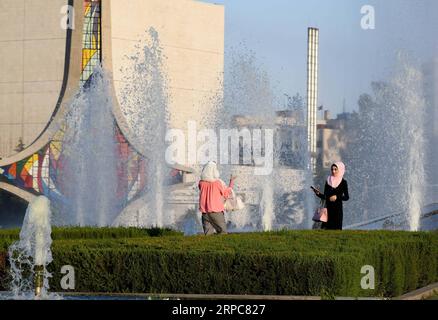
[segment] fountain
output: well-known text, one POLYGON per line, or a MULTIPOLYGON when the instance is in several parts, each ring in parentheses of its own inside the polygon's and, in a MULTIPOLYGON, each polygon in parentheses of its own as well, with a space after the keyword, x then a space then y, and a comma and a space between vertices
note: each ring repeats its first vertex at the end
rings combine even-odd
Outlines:
MULTIPOLYGON (((310 210, 305 201, 306 196, 304 192, 306 184, 306 178, 309 172, 307 165, 307 154, 305 130, 304 104, 292 106, 290 102, 285 106, 275 94, 268 76, 259 64, 254 54, 245 52, 236 55, 229 67, 235 71, 230 72, 229 82, 225 87, 225 104, 231 114, 249 114, 262 119, 265 127, 274 131, 273 169, 270 175, 257 177, 256 183, 253 188, 259 195, 255 205, 259 205, 260 220, 256 229, 266 231, 284 228, 291 229, 306 228, 306 221, 305 217, 309 215, 306 211, 310 210), (287 106, 287 111, 277 114, 277 111, 287 106), (234 86, 239 82, 244 83, 244 87, 234 86)), ((251 177, 247 176, 244 181, 252 181, 251 177)))
MULTIPOLYGON (((120 101, 122 109, 136 139, 144 150, 149 150, 146 177, 148 189, 136 207, 117 216, 116 208, 122 207, 109 195, 115 193, 117 165, 113 138, 114 123, 111 117, 112 103, 109 92, 109 83, 104 72, 98 66, 90 86, 81 90, 72 103, 69 125, 65 154, 77 155, 65 167, 70 186, 80 185, 79 192, 72 189, 68 212, 74 212, 70 224, 88 225, 145 226, 171 227, 189 225, 193 234, 193 225, 179 221, 196 209, 197 185, 185 186, 186 207, 182 210, 172 205, 172 198, 179 197, 167 187, 164 155, 166 151, 165 137, 168 124, 168 109, 169 99, 162 63, 163 58, 157 33, 152 29, 148 31, 149 42, 138 45, 136 54, 129 57, 120 101), (97 212, 91 218, 84 212, 97 212), (99 111, 92 109, 99 105, 99 111)), ((271 174, 254 176, 254 164, 218 164, 224 179, 232 173, 240 177, 236 183, 237 192, 243 195, 248 204, 241 214, 228 214, 231 230, 244 231, 310 228, 315 199, 307 187, 313 184, 306 144, 304 104, 298 104, 288 110, 295 122, 284 138, 281 132, 286 116, 277 114, 280 104, 266 73, 258 63, 253 53, 233 53, 227 68, 223 94, 210 100, 212 113, 206 116, 200 126, 218 131, 228 128, 271 129, 274 133, 273 168, 271 174), (289 163, 284 163, 282 147, 285 141, 287 150, 295 149, 286 157, 289 163)), ((346 224, 353 224, 364 220, 362 208, 367 207, 371 219, 398 212, 405 212, 409 230, 418 230, 422 199, 421 182, 424 178, 424 140, 422 132, 424 105, 421 94, 421 78, 419 72, 400 56, 397 72, 389 83, 373 83, 374 97, 362 96, 360 101, 361 119, 355 127, 360 129, 356 141, 352 141, 342 155, 348 169, 346 178, 351 180, 350 191, 353 196, 346 206, 346 224), (375 162, 382 163, 381 174, 376 175, 373 169, 375 162), (399 201, 393 201, 401 195, 406 195, 399 201), (411 170, 399 170, 405 166, 411 170)), ((195 168, 200 171, 202 163, 195 168)))
MULTIPOLYGON (((284 228, 308 228, 306 219, 310 214, 312 206, 312 199, 306 192, 305 186, 311 185, 312 175, 308 167, 307 136, 306 138, 304 103, 290 99, 286 107, 276 94, 268 76, 254 54, 243 47, 240 51, 230 50, 230 60, 226 67, 223 97, 216 99, 215 104, 212 109, 216 111, 213 127, 218 133, 220 129, 249 129, 256 141, 263 146, 269 137, 266 130, 273 130, 273 147, 272 154, 267 156, 272 158, 273 171, 263 175, 257 175, 254 170, 256 163, 244 164, 241 159, 239 164, 224 164, 220 165, 222 177, 227 177, 232 173, 239 177, 236 181, 236 190, 245 198, 247 205, 241 213, 230 213, 227 217, 231 224, 230 230, 243 231, 252 231, 261 230, 266 231, 284 228), (255 137, 255 132, 259 128, 262 132, 261 137, 255 137), (285 106, 288 110, 279 113, 285 106)), ((249 153, 255 158, 256 148, 253 141, 252 149, 249 153)), ((246 151, 242 149, 241 154, 246 151)), ((245 146, 245 141, 241 144, 245 146)))
MULTIPOLYGON (((244 165, 235 163, 222 164, 218 160, 221 176, 225 181, 232 172, 240 177, 236 182, 237 190, 249 204, 242 212, 227 215, 235 230, 270 230, 280 228, 298 228, 306 224, 306 217, 310 208, 303 187, 312 184, 307 181, 308 176, 307 157, 304 115, 304 106, 300 105, 295 110, 291 110, 297 117, 294 128, 285 139, 289 147, 295 144, 299 146, 293 153, 293 158, 288 165, 280 164, 281 146, 276 128, 281 127, 276 110, 280 104, 274 94, 267 74, 258 66, 254 54, 236 54, 228 68, 230 71, 224 85, 224 93, 219 93, 213 97, 209 96, 205 98, 208 112, 196 126, 200 128, 208 128, 219 137, 221 129, 235 129, 239 127, 239 117, 249 118, 251 134, 255 135, 255 129, 261 129, 261 135, 258 140, 265 140, 270 138, 266 130, 273 130, 274 148, 272 158, 274 170, 265 175, 254 175, 254 164, 244 165), (295 141, 288 141, 289 137, 294 137, 295 141), (295 191, 300 195, 294 196, 295 191)), ((193 234, 195 224, 199 227, 199 223, 184 223, 184 219, 193 219, 192 211, 196 211, 197 201, 197 184, 186 185, 174 190, 168 187, 166 181, 164 155, 166 151, 165 136, 168 123, 168 106, 170 97, 166 93, 166 80, 162 71, 162 57, 158 36, 154 30, 149 30, 148 35, 149 41, 138 45, 135 53, 127 59, 120 102, 126 118, 137 140, 143 142, 146 149, 151 151, 148 155, 148 166, 147 179, 149 188, 142 198, 119 215, 113 225, 118 226, 183 226, 187 234, 193 234)), ((203 164, 199 160, 194 169, 199 173, 203 164)))
MULTIPOLYGON (((197 191, 196 183, 184 186, 184 195, 168 188, 165 158, 166 147, 165 138, 168 127, 168 110, 170 98, 167 93, 167 81, 163 71, 163 58, 157 32, 151 28, 147 33, 148 41, 139 43, 136 53, 129 57, 121 87, 120 105, 141 151, 147 149, 147 190, 136 206, 118 214, 123 205, 110 195, 116 194, 118 162, 114 136, 115 125, 112 115, 113 103, 110 92, 110 80, 98 65, 88 86, 80 90, 71 103, 63 152, 66 160, 63 169, 66 182, 63 186, 68 201, 64 206, 64 224, 76 225, 164 227, 189 226, 192 234, 194 224, 183 223, 189 212, 196 211, 197 191), (172 205, 173 197, 185 197, 185 210, 172 205)), ((207 127, 219 133, 221 129, 273 130, 273 171, 265 175, 254 175, 255 163, 218 164, 224 180, 232 173, 240 177, 236 182, 237 193, 242 195, 248 204, 240 214, 228 214, 230 230, 245 231, 288 229, 309 229, 312 223, 310 218, 316 200, 309 189, 313 179, 309 164, 304 106, 302 102, 279 113, 283 104, 276 95, 267 75, 253 53, 238 53, 232 52, 221 94, 210 100, 212 112, 205 117, 199 127, 207 127), (285 158, 284 149, 289 152, 285 158), (295 121, 286 125, 286 121, 295 121)), ((424 178, 424 140, 422 131, 424 104, 421 93, 419 72, 404 60, 400 60, 398 72, 389 83, 373 83, 374 97, 362 96, 359 103, 362 117, 355 129, 359 128, 358 139, 349 144, 348 150, 343 150, 342 157, 348 168, 346 178, 350 180, 352 199, 346 203, 346 220, 347 224, 363 221, 363 208, 367 207, 372 219, 394 212, 405 211, 410 230, 418 230, 422 198, 421 182, 424 178), (376 162, 382 164, 381 174, 375 174, 373 167, 376 162), (405 166, 411 170, 399 170, 405 166), (400 201, 393 201, 403 195, 400 201)), ((200 170, 202 162, 195 169, 200 170)), ((253 144, 251 154, 255 152, 253 144)))
POLYGON ((52 276, 47 270, 47 265, 52 261, 51 246, 52 241, 51 236, 51 216, 50 203, 49 199, 43 196, 38 196, 30 203, 26 213, 20 235, 20 240, 12 244, 9 248, 8 252, 10 265, 11 285, 11 299, 57 299, 57 295, 48 293, 49 286, 48 279, 52 276))
POLYGON ((104 70, 98 65, 86 86, 82 87, 78 93, 71 101, 66 119, 66 129, 62 153, 63 161, 61 186, 66 202, 61 204, 59 212, 63 215, 59 224, 87 226, 92 225, 101 227, 110 225, 117 214, 120 206, 115 195, 117 191, 117 172, 118 156, 116 148, 116 141, 114 136, 115 126, 112 114, 113 106, 110 91, 110 82, 104 70))
MULTIPOLYGON (((347 136, 357 136, 343 153, 343 157, 348 166, 347 175, 351 188, 351 201, 346 203, 347 223, 358 223, 364 220, 372 220, 386 215, 399 214, 395 219, 394 228, 415 231, 419 230, 419 221, 423 202, 424 190, 422 186, 425 181, 425 155, 424 132, 425 102, 423 96, 421 73, 406 55, 399 54, 394 74, 389 82, 377 82, 372 84, 373 96, 367 95, 362 95, 359 101, 359 116, 352 132, 347 132, 347 136), (364 208, 366 208, 368 216, 364 217, 364 208)), ((381 228, 378 224, 374 227, 370 224, 369 228, 381 228)))
POLYGON ((169 102, 167 91, 167 81, 164 74, 162 62, 163 58, 158 35, 156 29, 150 28, 147 32, 145 39, 136 45, 134 54, 126 58, 126 66, 123 70, 123 86, 121 90, 120 104, 122 111, 141 150, 149 150, 147 157, 147 169, 145 173, 148 189, 141 200, 141 204, 135 211, 121 213, 117 218, 114 225, 154 226, 159 227, 174 226, 175 218, 170 210, 164 210, 164 188, 167 183, 166 179, 169 171, 164 160, 164 156, 166 148, 165 141, 168 119, 167 111, 169 102), (133 222, 132 216, 136 216, 137 223, 133 222))

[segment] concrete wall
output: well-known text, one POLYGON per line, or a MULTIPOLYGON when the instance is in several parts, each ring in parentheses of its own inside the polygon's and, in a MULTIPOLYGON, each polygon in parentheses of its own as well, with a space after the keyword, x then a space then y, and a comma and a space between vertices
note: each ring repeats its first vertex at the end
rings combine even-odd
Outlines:
POLYGON ((208 100, 213 96, 223 91, 221 86, 224 62, 224 7, 192 0, 103 0, 103 9, 105 13, 105 5, 111 4, 111 17, 110 30, 105 28, 108 23, 104 22, 104 28, 111 33, 111 58, 106 53, 108 42, 103 35, 104 59, 112 59, 111 63, 116 94, 120 103, 124 85, 123 81, 127 75, 120 70, 122 66, 129 69, 132 62, 125 56, 131 56, 137 52, 135 46, 139 40, 148 38, 146 32, 151 26, 157 30, 164 58, 164 70, 168 81, 167 85, 170 98, 170 127, 175 128, 186 129, 188 120, 202 121, 205 115, 209 113, 208 100))
POLYGON ((61 28, 61 7, 67 4, 68 0, 0 0, 0 141, 0 157, 4 158, 15 153, 14 149, 17 145, 21 136, 25 145, 30 144, 39 135, 46 125, 55 107, 61 88, 64 71, 65 50, 66 42, 66 31, 61 28))

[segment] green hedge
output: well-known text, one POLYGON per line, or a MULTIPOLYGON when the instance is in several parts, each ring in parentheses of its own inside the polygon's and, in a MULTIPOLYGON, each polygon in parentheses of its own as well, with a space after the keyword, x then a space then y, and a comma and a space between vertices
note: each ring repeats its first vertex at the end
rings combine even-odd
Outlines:
MULTIPOLYGON (((104 227, 100 228, 90 227, 54 227, 52 230, 52 240, 63 239, 91 239, 114 238, 130 238, 137 237, 177 235, 183 236, 184 232, 175 231, 170 229, 154 228, 136 228, 132 227, 124 228, 104 227)), ((3 230, 0 230, 0 240, 18 240, 19 238, 20 229, 7 229, 3 230)))
MULTIPOLYGON (((54 277, 50 281, 51 290, 60 292, 61 269, 62 265, 71 265, 75 268, 76 284, 75 291, 81 292, 148 293, 193 293, 295 295, 353 296, 396 296, 438 281, 438 232, 346 231, 287 231, 222 235, 218 236, 195 236, 185 237, 167 230, 151 232, 145 229, 110 229, 75 228, 54 230, 52 248, 54 261, 48 266, 54 277), (374 290, 362 290, 360 284, 363 276, 360 272, 363 265, 372 265, 375 269, 376 286, 374 290)), ((0 232, 0 277, 6 286, 6 250, 13 237, 0 232)))

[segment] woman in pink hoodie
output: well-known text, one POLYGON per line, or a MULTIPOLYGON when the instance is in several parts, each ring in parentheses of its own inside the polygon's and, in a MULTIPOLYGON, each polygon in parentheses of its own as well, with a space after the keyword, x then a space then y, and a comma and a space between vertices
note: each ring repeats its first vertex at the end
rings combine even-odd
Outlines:
POLYGON ((206 235, 213 234, 215 230, 218 234, 226 234, 227 230, 224 215, 224 200, 228 198, 231 195, 235 177, 232 176, 230 180, 229 186, 226 186, 224 182, 220 178, 216 163, 210 160, 204 167, 201 174, 201 179, 199 183, 199 188, 200 192, 199 199, 199 209, 202 214, 202 223, 205 236, 206 235))

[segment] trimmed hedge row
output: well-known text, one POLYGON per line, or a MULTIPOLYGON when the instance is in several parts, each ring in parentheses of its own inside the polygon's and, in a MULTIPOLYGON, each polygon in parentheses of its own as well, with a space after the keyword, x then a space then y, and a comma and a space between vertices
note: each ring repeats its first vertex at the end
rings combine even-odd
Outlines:
MULTIPOLYGON (((66 230, 56 236, 52 246, 54 261, 48 266, 53 275, 49 285, 52 291, 61 291, 60 282, 63 276, 60 272, 62 265, 72 265, 75 269, 76 286, 74 291, 128 293, 192 293, 298 295, 349 296, 396 296, 429 284, 438 281, 438 232, 420 232, 416 233, 384 231, 285 231, 261 233, 233 234, 207 237, 203 236, 182 237, 174 234, 151 237, 144 230, 128 232, 132 237, 115 236, 107 230, 90 229, 85 238, 72 237, 82 232, 66 230), (361 267, 369 264, 375 268, 375 290, 365 290, 361 288, 361 267), (66 239, 60 239, 61 234, 66 235, 66 239)), ((6 265, 5 261, 7 246, 11 241, 0 236, 0 277, 6 285, 6 265)), ((125 231, 113 231, 119 236, 125 231)))
MULTIPOLYGON (((105 227, 100 228, 90 227, 53 227, 51 236, 53 240, 62 239, 92 239, 115 238, 127 238, 151 236, 152 237, 156 236, 179 235, 183 236, 185 233, 169 229, 155 228, 139 228, 129 227, 125 228, 105 227)), ((20 229, 6 229, 4 230, 0 230, 0 242, 2 239, 11 240, 18 240, 19 238, 20 229)))

